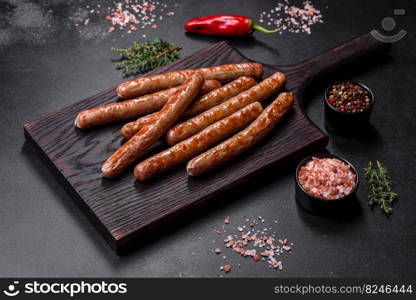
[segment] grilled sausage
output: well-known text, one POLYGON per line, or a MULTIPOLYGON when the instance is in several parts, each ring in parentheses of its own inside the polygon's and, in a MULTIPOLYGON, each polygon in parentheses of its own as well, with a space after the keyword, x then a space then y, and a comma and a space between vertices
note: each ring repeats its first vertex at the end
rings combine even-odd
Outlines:
POLYGON ((203 83, 203 78, 201 74, 197 72, 194 72, 186 79, 184 83, 176 93, 171 96, 161 110, 160 113, 161 118, 156 119, 152 122, 147 124, 127 142, 122 146, 103 164, 102 169, 103 176, 109 178, 117 176, 147 150, 169 129, 185 110, 197 95, 203 83))
POLYGON ((256 84, 256 82, 252 77, 243 76, 221 87, 206 94, 191 104, 180 118, 185 120, 189 118, 193 117, 231 98, 248 89, 256 84))
POLYGON ((211 91, 212 91, 221 87, 221 83, 219 81, 215 80, 205 80, 202 85, 198 95, 201 96, 206 94, 211 91))
POLYGON ((159 112, 157 112, 141 117, 134 121, 125 124, 120 130, 120 132, 126 140, 130 139, 135 134, 147 123, 155 119, 159 118, 159 112))
POLYGON ((207 149, 211 146, 234 134, 251 123, 255 119, 259 116, 263 109, 259 102, 254 102, 231 115, 209 126, 195 135, 180 143, 147 159, 136 166, 134 172, 136 178, 140 181, 145 181, 162 172, 176 165, 188 160, 207 149))
MULTIPOLYGON (((240 77, 230 83, 208 93, 198 99, 191 104, 181 117, 181 119, 185 119, 196 115, 217 105, 247 89, 251 87, 257 83, 253 78, 249 77, 240 77)), ((121 134, 127 139, 134 135, 142 127, 153 118, 158 118, 158 112, 142 117, 135 121, 125 124, 121 129, 121 134)))
POLYGON ((214 107, 195 117, 176 125, 167 132, 166 140, 169 145, 173 145, 191 136, 217 121, 233 113, 248 104, 257 101, 261 101, 268 98, 277 91, 284 85, 286 78, 284 74, 278 72, 256 85, 234 97, 214 107))
MULTIPOLYGON (((173 95, 178 89, 178 86, 170 89, 161 91, 148 95, 143 96, 133 99, 120 102, 112 103, 80 112, 75 119, 75 126, 84 129, 103 125, 109 123, 132 118, 145 114, 154 112, 160 110, 172 94, 173 95)), ((215 80, 205 80, 201 88, 201 94, 205 94, 221 86, 219 82, 215 80)))
MULTIPOLYGON (((116 90, 119 97, 125 99, 136 97, 145 94, 173 87, 182 83, 189 75, 194 70, 183 70, 163 74, 153 75, 136 79, 122 83, 118 86, 116 90)), ((256 63, 241 63, 239 64, 234 64, 222 65, 214 67, 202 68, 195 70, 201 73, 205 80, 211 80, 209 79, 217 80, 221 82, 228 82, 242 76, 246 76, 253 77, 257 79, 261 78, 263 74, 263 65, 256 63)))
POLYGON ((211 170, 219 166, 236 157, 260 141, 276 126, 283 116, 293 105, 293 93, 281 93, 270 105, 266 107, 259 117, 245 129, 218 145, 203 153, 189 161, 187 165, 187 171, 189 176, 198 176, 211 170))

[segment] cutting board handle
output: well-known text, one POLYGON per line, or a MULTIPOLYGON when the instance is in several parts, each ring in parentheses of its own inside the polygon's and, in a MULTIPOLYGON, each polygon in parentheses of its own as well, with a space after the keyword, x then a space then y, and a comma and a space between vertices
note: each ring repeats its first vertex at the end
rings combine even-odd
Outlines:
POLYGON ((376 39, 373 35, 378 30, 373 30, 348 42, 338 46, 322 54, 307 60, 300 64, 302 69, 306 72, 305 76, 309 79, 314 79, 319 76, 334 72, 341 68, 376 54, 385 53, 390 49, 392 43, 383 42, 376 39))

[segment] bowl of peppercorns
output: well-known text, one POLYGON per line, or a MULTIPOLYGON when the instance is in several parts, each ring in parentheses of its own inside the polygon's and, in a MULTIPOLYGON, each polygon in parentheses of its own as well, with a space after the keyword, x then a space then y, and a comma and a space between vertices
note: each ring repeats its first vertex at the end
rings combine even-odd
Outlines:
POLYGON ((328 128, 338 131, 350 131, 356 128, 364 126, 368 123, 375 101, 374 95, 368 87, 361 83, 349 81, 339 81, 332 84, 326 89, 325 96, 325 122, 328 128))

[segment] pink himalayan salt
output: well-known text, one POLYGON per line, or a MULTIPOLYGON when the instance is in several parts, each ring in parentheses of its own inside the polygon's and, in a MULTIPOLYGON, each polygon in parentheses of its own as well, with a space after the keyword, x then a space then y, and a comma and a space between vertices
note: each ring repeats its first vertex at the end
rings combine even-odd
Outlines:
POLYGON ((300 168, 298 175, 299 182, 305 191, 316 197, 326 199, 338 199, 347 195, 355 188, 356 175, 349 164, 347 164, 336 158, 322 158, 314 157, 300 168))

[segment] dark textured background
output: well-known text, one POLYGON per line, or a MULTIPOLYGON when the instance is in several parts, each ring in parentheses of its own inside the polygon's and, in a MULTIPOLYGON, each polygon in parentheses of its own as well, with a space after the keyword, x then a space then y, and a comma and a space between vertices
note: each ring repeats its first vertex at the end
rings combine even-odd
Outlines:
MULTIPOLYGON (((372 121, 374 130, 364 137, 342 137, 330 134, 329 151, 349 159, 361 171, 369 160, 380 159, 389 169, 400 197, 390 218, 385 217, 379 210, 371 211, 366 204, 366 191, 363 179, 358 194, 361 208, 356 215, 343 219, 328 219, 308 214, 297 206, 294 199, 294 163, 284 168, 277 168, 222 196, 213 205, 184 220, 183 224, 154 239, 127 256, 119 257, 113 253, 41 161, 24 142, 22 124, 99 92, 122 81, 122 75, 110 61, 116 57, 109 48, 127 46, 133 41, 141 39, 142 32, 122 36, 118 33, 102 35, 108 24, 97 19, 87 26, 73 28, 71 19, 77 10, 85 8, 87 0, 22 1, 0 1, 0 126, 1 130, 0 157, 0 276, 96 276, 185 277, 220 276, 219 265, 227 263, 242 265, 226 276, 300 276, 307 277, 372 276, 391 277, 416 275, 415 161, 416 63, 415 45, 415 1, 314 1, 314 5, 322 11, 325 23, 312 26, 312 35, 287 33, 273 36, 256 34, 254 39, 234 40, 229 41, 250 59, 273 64, 291 64, 315 55, 374 28, 381 28, 381 19, 391 15, 394 8, 406 8, 406 16, 396 16, 397 31, 402 28, 408 31, 407 37, 393 45, 390 57, 380 64, 365 67, 358 73, 339 74, 338 78, 347 78, 361 81, 373 89, 377 99, 372 121), (283 257, 284 270, 280 272, 268 268, 265 264, 238 257, 227 248, 225 260, 211 252, 215 246, 222 246, 221 238, 212 231, 221 225, 225 215, 231 216, 233 229, 246 218, 261 216, 281 235, 294 243, 293 252, 283 257)), ((221 39, 207 37, 186 36, 181 26, 188 17, 217 13, 235 13, 249 15, 257 19, 261 11, 270 9, 275 1, 229 1, 178 1, 174 17, 158 22, 159 29, 145 31, 148 38, 160 37, 183 46, 183 57, 221 39)), ((314 88, 307 97, 307 113, 316 124, 323 128, 323 95, 325 83, 314 88)))

